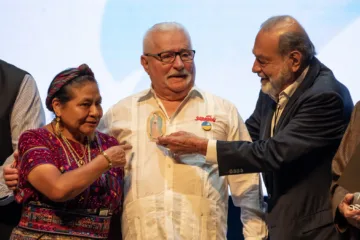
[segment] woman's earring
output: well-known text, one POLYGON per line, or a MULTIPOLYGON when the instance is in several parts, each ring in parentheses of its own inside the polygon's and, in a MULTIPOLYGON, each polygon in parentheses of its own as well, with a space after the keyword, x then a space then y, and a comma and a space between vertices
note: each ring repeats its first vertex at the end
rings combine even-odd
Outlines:
POLYGON ((57 136, 61 136, 60 123, 60 117, 56 117, 55 122, 56 120, 55 128, 55 132, 57 136))

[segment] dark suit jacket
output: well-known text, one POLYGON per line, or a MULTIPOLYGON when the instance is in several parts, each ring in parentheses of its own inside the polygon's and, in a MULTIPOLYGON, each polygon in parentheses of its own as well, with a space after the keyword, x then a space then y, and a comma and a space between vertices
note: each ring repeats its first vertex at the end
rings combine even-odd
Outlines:
POLYGON ((336 80, 332 72, 315 58, 311 62, 305 78, 289 100, 279 120, 275 130, 274 136, 270 138, 271 121, 276 104, 269 96, 260 92, 255 111, 246 122, 248 129, 253 140, 253 143, 241 141, 231 142, 217 141, 217 152, 220 175, 227 175, 239 173, 264 172, 264 178, 269 195, 267 221, 271 240, 289 240, 304 239, 319 240, 340 239, 332 223, 332 217, 329 190, 331 179, 331 162, 340 142, 350 118, 353 105, 348 89, 336 80))
POLYGON ((348 224, 345 218, 343 218, 337 209, 338 206, 342 200, 348 192, 346 189, 338 185, 338 180, 355 151, 357 147, 360 147, 360 101, 356 105, 352 114, 350 122, 335 156, 332 163, 333 180, 331 186, 332 206, 334 221, 338 228, 342 233, 343 239, 360 239, 360 230, 348 224))

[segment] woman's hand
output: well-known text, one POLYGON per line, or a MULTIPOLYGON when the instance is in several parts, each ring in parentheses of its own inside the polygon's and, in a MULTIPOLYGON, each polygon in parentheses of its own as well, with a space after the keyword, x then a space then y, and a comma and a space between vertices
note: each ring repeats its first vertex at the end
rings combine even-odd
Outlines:
POLYGON ((126 151, 131 149, 133 147, 129 144, 123 144, 125 145, 120 145, 111 147, 105 151, 104 151, 110 160, 112 164, 112 167, 116 168, 119 167, 124 167, 126 164, 126 151))

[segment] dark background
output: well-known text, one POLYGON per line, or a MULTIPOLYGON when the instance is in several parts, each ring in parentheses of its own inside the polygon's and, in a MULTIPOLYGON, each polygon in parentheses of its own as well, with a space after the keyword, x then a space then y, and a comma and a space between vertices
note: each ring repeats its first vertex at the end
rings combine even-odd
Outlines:
MULTIPOLYGON (((244 238, 242 234, 242 230, 243 226, 240 219, 240 215, 241 211, 239 207, 234 206, 231 196, 229 197, 228 216, 228 226, 227 239, 230 240, 244 240, 244 238)), ((265 203, 267 199, 266 197, 265 197, 264 198, 265 203)))
POLYGON ((234 206, 233 202, 231 197, 229 197, 228 216, 228 226, 227 239, 230 240, 244 240, 244 238, 242 234, 242 230, 243 226, 240 219, 240 212, 241 212, 239 207, 234 206))

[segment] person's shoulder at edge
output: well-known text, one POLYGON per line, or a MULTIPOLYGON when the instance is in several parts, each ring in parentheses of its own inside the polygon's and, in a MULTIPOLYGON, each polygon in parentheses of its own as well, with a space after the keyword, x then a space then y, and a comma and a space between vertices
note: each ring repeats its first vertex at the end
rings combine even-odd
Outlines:
POLYGON ((358 113, 360 110, 360 100, 355 104, 354 108, 354 112, 358 113))
POLYGON ((355 105, 352 112, 351 122, 350 122, 348 127, 349 131, 353 132, 357 134, 360 129, 359 130, 360 125, 358 124, 360 119, 360 99, 355 105))
POLYGON ((40 127, 40 128, 33 129, 29 129, 23 132, 20 136, 19 141, 24 140, 24 138, 42 138, 46 140, 49 140, 49 136, 51 136, 56 137, 56 136, 45 128, 44 127, 40 127))
POLYGON ((51 150, 55 143, 54 138, 55 140, 56 136, 45 128, 39 128, 35 129, 32 129, 24 131, 20 136, 19 141, 18 148, 20 156, 30 149, 36 147, 42 146, 50 149, 51 150))
POLYGON ((323 65, 322 66, 318 74, 315 78, 315 80, 313 84, 309 89, 310 91, 323 92, 340 92, 348 88, 340 82, 335 76, 331 70, 323 65))

